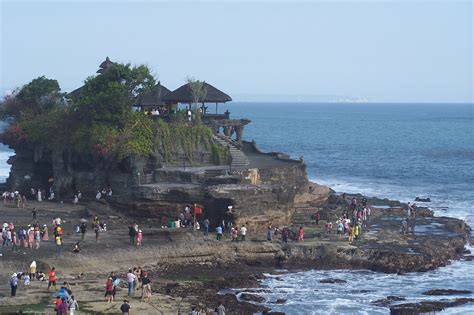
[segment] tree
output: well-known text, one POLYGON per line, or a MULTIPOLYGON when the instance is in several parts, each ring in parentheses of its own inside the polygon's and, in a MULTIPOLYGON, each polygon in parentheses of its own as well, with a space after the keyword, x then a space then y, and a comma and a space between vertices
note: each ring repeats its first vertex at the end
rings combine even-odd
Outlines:
POLYGON ((192 99, 193 105, 194 103, 196 108, 197 108, 199 103, 203 101, 207 95, 207 89, 205 85, 205 81, 203 81, 197 80, 192 77, 190 77, 186 79, 191 92, 192 99))
POLYGON ((48 79, 44 76, 35 79, 10 95, 0 104, 0 119, 9 121, 13 120, 17 121, 29 117, 34 117, 52 109, 60 107, 64 105, 63 98, 65 93, 61 93, 59 84, 56 80, 48 79))
POLYGON ((73 107, 77 118, 80 122, 89 126, 98 123, 109 125, 110 127, 122 128, 126 125, 132 113, 131 107, 136 98, 139 94, 152 89, 155 84, 155 80, 146 66, 131 67, 130 64, 119 64, 115 63, 109 67, 100 75, 93 77, 89 77, 86 81, 77 99, 73 101, 73 107))

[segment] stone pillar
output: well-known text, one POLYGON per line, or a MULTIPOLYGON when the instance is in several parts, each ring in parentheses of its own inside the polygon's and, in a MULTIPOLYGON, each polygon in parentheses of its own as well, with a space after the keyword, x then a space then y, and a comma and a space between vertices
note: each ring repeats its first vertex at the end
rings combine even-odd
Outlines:
POLYGON ((234 126, 234 129, 236 133, 236 142, 240 144, 242 144, 243 136, 243 132, 244 126, 242 125, 238 126, 234 126))
POLYGON ((224 126, 223 128, 224 134, 226 137, 230 137, 231 135, 231 131, 232 127, 230 126, 224 126))

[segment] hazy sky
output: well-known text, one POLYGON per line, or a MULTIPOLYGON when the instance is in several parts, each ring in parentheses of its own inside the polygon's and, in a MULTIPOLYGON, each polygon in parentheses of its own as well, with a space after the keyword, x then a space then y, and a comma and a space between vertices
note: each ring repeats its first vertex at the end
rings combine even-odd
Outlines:
POLYGON ((1 0, 1 41, 0 88, 8 89, 20 86, 41 75, 58 80, 64 90, 69 91, 79 86, 86 77, 95 73, 100 62, 108 56, 114 61, 136 64, 146 63, 166 87, 173 90, 182 84, 188 75, 205 80, 238 99, 244 95, 284 95, 298 97, 312 95, 340 95, 369 98, 374 101, 401 102, 473 102, 473 5, 471 1, 296 1, 221 1, 217 2, 203 1, 190 2, 180 1, 54 1, 48 2, 36 1, 1 0))

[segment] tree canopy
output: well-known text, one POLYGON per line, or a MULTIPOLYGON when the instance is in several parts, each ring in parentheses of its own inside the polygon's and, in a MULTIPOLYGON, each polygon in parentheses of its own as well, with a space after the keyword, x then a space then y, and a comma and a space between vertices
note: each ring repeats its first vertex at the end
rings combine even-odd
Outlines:
POLYGON ((129 64, 113 64, 102 74, 87 78, 83 87, 77 98, 66 101, 57 81, 41 77, 33 80, 4 100, 0 107, 0 117, 9 122, 9 126, 2 135, 3 142, 14 147, 23 144, 40 145, 50 149, 65 148, 86 155, 90 154, 109 159, 121 158, 134 154, 143 155, 151 152, 152 141, 150 121, 139 114, 132 112, 131 105, 138 94, 151 88, 155 85, 155 80, 146 66, 133 67, 129 64))

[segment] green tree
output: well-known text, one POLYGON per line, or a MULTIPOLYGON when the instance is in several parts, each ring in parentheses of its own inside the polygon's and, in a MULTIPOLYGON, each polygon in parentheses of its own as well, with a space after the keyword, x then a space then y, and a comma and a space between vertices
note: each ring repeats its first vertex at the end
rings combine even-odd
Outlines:
POLYGON ((122 128, 127 124, 132 116, 131 106, 136 98, 139 94, 149 90, 155 85, 155 80, 146 66, 131 67, 130 64, 112 64, 103 74, 93 77, 89 77, 86 81, 77 99, 73 101, 73 106, 76 117, 82 124, 86 124, 90 126, 97 123, 105 124, 111 127, 122 128))
POLYGON ((50 110, 64 105, 63 98, 65 93, 61 93, 59 83, 55 80, 42 76, 33 80, 6 98, 0 105, 0 119, 9 121, 13 120, 18 121, 24 118, 29 118, 34 117, 50 110))

